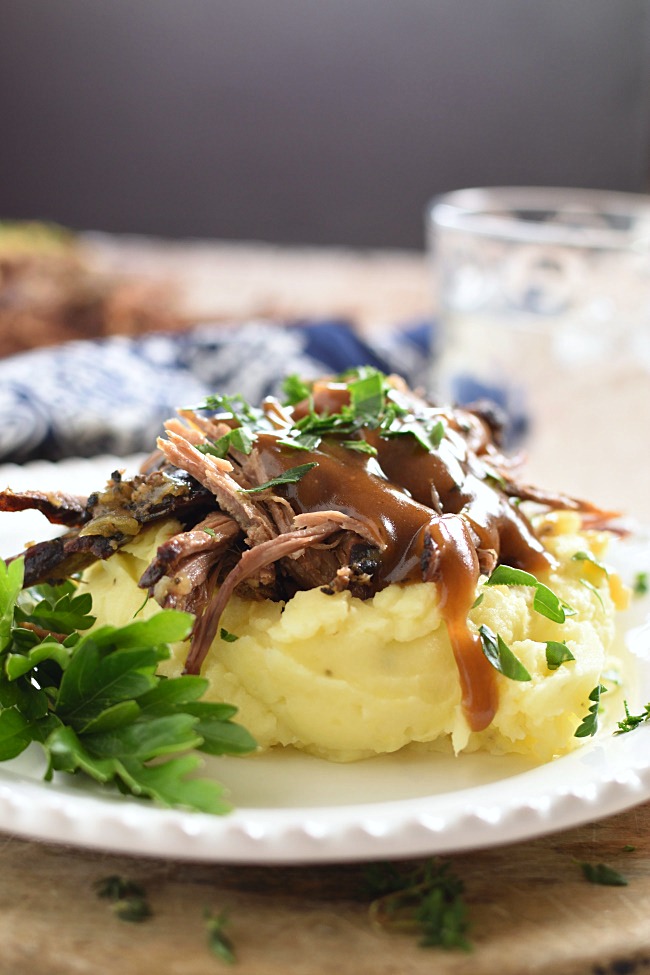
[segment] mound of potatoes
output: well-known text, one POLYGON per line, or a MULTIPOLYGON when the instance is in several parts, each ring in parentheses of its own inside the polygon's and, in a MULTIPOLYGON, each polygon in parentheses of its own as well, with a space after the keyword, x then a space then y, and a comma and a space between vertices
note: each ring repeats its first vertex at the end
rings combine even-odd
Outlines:
MULTIPOLYGON (((504 641, 529 672, 531 680, 516 681, 497 673, 499 704, 494 719, 484 731, 472 732, 463 714, 457 666, 437 602, 436 586, 426 583, 393 584, 364 602, 344 591, 329 595, 319 589, 299 592, 286 603, 231 599, 201 673, 211 682, 206 699, 227 701, 238 708, 237 720, 253 734, 262 749, 291 745, 332 761, 349 761, 398 750, 415 742, 459 752, 483 749, 495 754, 516 753, 544 762, 581 744, 574 734, 590 707, 589 695, 611 669, 615 643, 615 611, 624 605, 625 594, 618 578, 598 565, 608 540, 603 533, 581 532, 578 516, 565 512, 542 518, 536 529, 560 565, 542 581, 575 612, 561 624, 553 622, 533 609, 534 590, 530 586, 478 585, 477 603, 470 613, 471 626, 486 625, 504 641), (575 658, 550 670, 546 655, 547 641, 564 642, 575 658)), ((136 614, 150 615, 159 608, 152 599, 145 604, 136 583, 158 545, 180 528, 171 521, 145 531, 108 561, 97 563, 85 572, 99 623, 124 624, 136 614)), ((172 658, 161 665, 162 673, 172 676, 182 673, 188 646, 175 645, 172 658)))

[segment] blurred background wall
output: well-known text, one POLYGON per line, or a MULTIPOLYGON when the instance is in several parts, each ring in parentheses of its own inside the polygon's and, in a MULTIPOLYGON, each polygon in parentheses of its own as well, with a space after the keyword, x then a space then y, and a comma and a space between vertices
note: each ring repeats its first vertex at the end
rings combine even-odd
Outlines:
POLYGON ((422 242, 422 209, 432 195, 458 186, 497 184, 571 185, 641 191, 649 187, 650 15, 648 0, 179 0, 0 0, 0 218, 48 218, 81 229, 284 242, 419 247, 422 242))

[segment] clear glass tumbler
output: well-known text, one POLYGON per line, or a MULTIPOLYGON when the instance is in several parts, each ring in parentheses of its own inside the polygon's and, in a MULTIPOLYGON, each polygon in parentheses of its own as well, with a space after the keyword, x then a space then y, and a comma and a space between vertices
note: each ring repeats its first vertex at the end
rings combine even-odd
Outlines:
POLYGON ((441 399, 463 404, 489 397, 505 409, 507 445, 513 449, 525 448, 527 479, 541 486, 561 490, 650 522, 650 197, 600 191, 546 188, 463 189, 432 200, 426 215, 440 335, 432 375, 432 392, 441 399))

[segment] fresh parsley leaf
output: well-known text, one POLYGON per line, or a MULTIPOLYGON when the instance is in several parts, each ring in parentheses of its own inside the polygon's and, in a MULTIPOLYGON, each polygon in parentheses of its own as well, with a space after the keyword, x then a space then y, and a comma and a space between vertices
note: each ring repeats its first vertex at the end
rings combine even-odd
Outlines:
POLYGON ((594 863, 577 861, 586 880, 591 883, 609 886, 627 886, 628 882, 626 878, 616 870, 604 863, 594 863))
POLYGON ((99 897, 110 900, 113 912, 122 920, 138 923, 146 920, 153 915, 144 890, 139 884, 116 875, 112 875, 99 881, 94 885, 99 897))
POLYGON ((403 874, 391 865, 375 865, 368 878, 372 885, 371 896, 375 894, 369 910, 371 921, 389 930, 413 931, 419 934, 421 947, 440 947, 444 949, 472 950, 468 937, 469 925, 462 881, 453 872, 449 863, 435 858, 403 874))
POLYGON ((605 575, 608 575, 607 567, 600 561, 589 551, 578 551, 572 556, 572 560, 579 561, 585 561, 593 565, 604 572, 605 575))
POLYGON ((429 440, 432 446, 436 449, 439 447, 446 432, 444 423, 440 420, 433 424, 433 425, 428 431, 429 440))
POLYGON ((69 634, 88 629, 94 624, 95 618, 91 615, 92 598, 89 592, 78 593, 77 585, 69 581, 58 586, 40 585, 20 594, 17 600, 15 618, 18 623, 24 623, 62 634, 69 634))
POLYGON ((624 703, 625 718, 618 722, 617 729, 614 734, 618 735, 632 731, 640 725, 650 720, 650 703, 646 704, 641 714, 635 715, 631 714, 627 700, 624 703))
POLYGON ((594 736, 598 728, 598 716, 599 712, 601 695, 608 689, 599 683, 591 692, 588 699, 593 702, 589 709, 588 713, 583 719, 574 734, 578 738, 594 736))
POLYGON ((24 575, 24 560, 17 559, 8 564, 0 561, 0 652, 4 652, 10 643, 14 619, 15 604, 22 587, 24 575))
POLYGON ((602 595, 597 587, 589 581, 585 579, 581 579, 580 584, 594 594, 597 599, 602 607, 604 608, 604 604, 603 600, 602 595))
POLYGON ((251 488, 240 488, 241 493, 246 493, 248 494, 260 492, 272 487, 295 483, 299 481, 303 476, 316 466, 318 466, 316 462, 310 462, 288 469, 278 476, 273 478, 258 486, 251 488))
POLYGON ((576 659, 568 647, 564 642, 548 641, 546 644, 546 659, 548 670, 557 670, 561 664, 576 659))
POLYGON ((233 429, 215 441, 204 444, 197 445, 197 450, 202 453, 215 456, 221 459, 225 458, 230 450, 238 451, 247 455, 251 453, 255 440, 255 433, 244 426, 240 426, 233 429))
POLYGON ((59 587, 35 587, 25 592, 17 590, 23 576, 22 559, 7 566, 0 559, 0 609, 4 645, 0 663, 0 761, 16 757, 32 743, 41 745, 48 761, 46 780, 55 772, 82 773, 101 783, 112 783, 127 792, 163 803, 213 813, 228 812, 219 783, 193 777, 201 761, 195 750, 211 754, 243 754, 257 747, 249 733, 231 720, 237 711, 231 705, 200 701, 208 685, 206 679, 189 676, 168 679, 157 674, 158 663, 170 655, 169 644, 187 638, 194 620, 189 614, 164 610, 149 619, 134 621, 123 627, 103 626, 85 633, 67 632, 75 621, 87 628, 91 606, 89 593, 76 594, 72 582, 59 587))
POLYGON ((285 405, 293 406, 309 398, 312 391, 311 385, 303 380, 296 374, 290 374, 284 380, 282 384, 282 390, 285 396, 285 405))
POLYGON ((485 584, 490 586, 499 585, 515 586, 520 585, 533 587, 535 591, 533 607, 538 613, 555 622, 563 623, 568 615, 574 615, 575 611, 570 608, 555 595, 552 590, 539 581, 535 576, 528 572, 505 565, 498 565, 487 580, 485 584))
POLYGON ((639 571, 635 577, 633 585, 633 591, 635 595, 639 596, 647 594, 650 588, 649 577, 647 571, 639 571))
POLYGON ((212 953, 221 960, 229 964, 234 964, 236 961, 236 957, 233 943, 226 930, 228 923, 228 916, 225 911, 215 915, 206 910, 205 917, 206 928, 208 939, 208 945, 212 953))
POLYGON ((111 900, 117 900, 125 897, 134 896, 144 896, 145 892, 141 885, 119 875, 110 875, 96 881, 93 885, 98 897, 111 900))
POLYGON ((31 721, 16 708, 8 708, 0 711, 0 760, 5 761, 16 757, 22 753, 34 739, 31 721))
POLYGON ((377 456, 378 450, 365 440, 361 439, 362 440, 346 440, 342 442, 342 445, 348 449, 354 451, 367 454, 371 456, 377 456))
POLYGON ((349 383, 348 387, 351 405, 355 418, 362 421, 364 425, 370 425, 375 426, 383 410, 385 397, 385 380, 382 374, 378 372, 372 372, 349 383))
POLYGON ((297 432, 296 434, 277 440, 278 444, 286 446, 296 450, 312 451, 317 449, 322 441, 322 437, 318 434, 303 432, 297 432))
POLYGON ((222 627, 220 630, 220 639, 226 642, 236 642, 239 638, 237 635, 230 632, 226 629, 222 627))
POLYGON ((487 625, 480 625, 479 632, 483 653, 493 667, 505 676, 513 680, 525 682, 532 679, 528 671, 502 639, 500 635, 496 635, 487 625))
POLYGON ((152 917, 152 912, 147 900, 142 897, 132 896, 130 897, 116 901, 112 906, 113 911, 119 919, 132 923, 141 923, 152 917))

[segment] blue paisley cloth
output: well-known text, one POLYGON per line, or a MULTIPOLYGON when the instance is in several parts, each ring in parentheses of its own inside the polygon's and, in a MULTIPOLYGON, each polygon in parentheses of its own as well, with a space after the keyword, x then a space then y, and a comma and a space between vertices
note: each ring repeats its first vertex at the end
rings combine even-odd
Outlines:
POLYGON ((136 338, 115 337, 94 341, 77 341, 35 350, 0 361, 0 462, 23 463, 34 459, 58 460, 68 457, 90 457, 108 453, 119 456, 151 450, 164 420, 173 415, 177 407, 198 405, 208 393, 239 394, 255 404, 268 395, 279 395, 283 377, 296 373, 307 379, 361 365, 370 365, 387 372, 398 372, 413 386, 426 388, 432 347, 433 326, 426 322, 380 335, 370 343, 362 339, 346 321, 300 322, 285 326, 262 321, 227 327, 207 324, 179 334, 152 334, 136 338))

